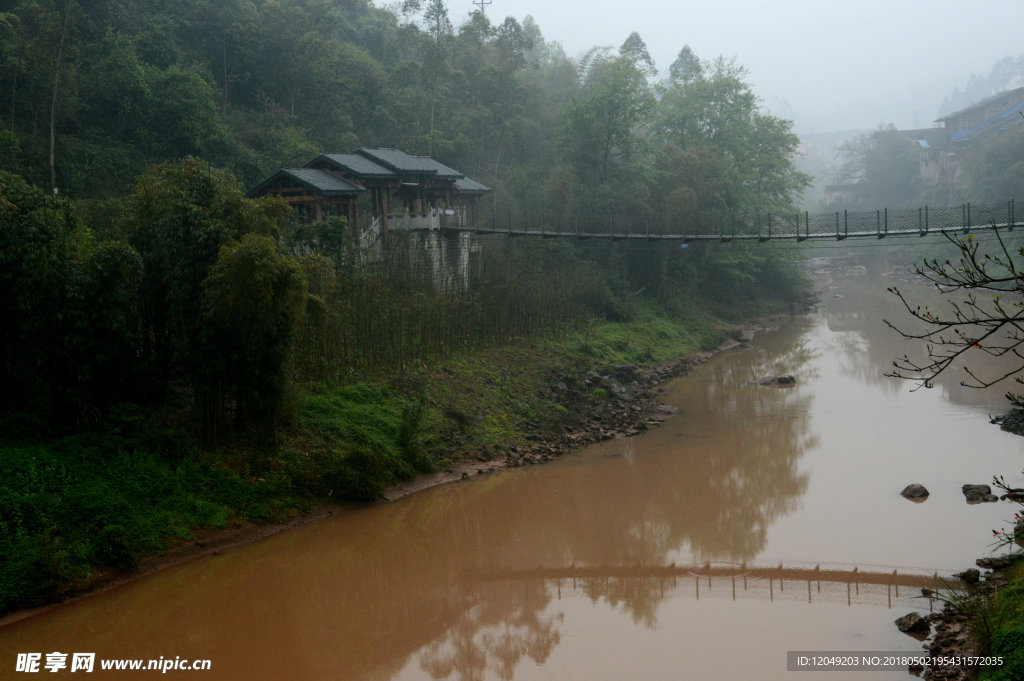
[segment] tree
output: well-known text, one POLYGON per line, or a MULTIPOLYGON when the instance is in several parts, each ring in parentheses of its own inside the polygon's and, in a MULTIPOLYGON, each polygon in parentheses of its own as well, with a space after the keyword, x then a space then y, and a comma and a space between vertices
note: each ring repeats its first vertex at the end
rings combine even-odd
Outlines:
POLYGON ((64 56, 64 44, 68 29, 68 25, 71 9, 71 0, 67 0, 65 6, 61 32, 55 61, 50 119, 49 144, 50 183, 53 193, 57 194, 55 156, 56 124, 56 118, 58 98, 60 87, 60 79, 61 67, 64 56))
POLYGON ((866 135, 862 135, 842 145, 840 149, 843 161, 838 173, 838 180, 847 183, 856 183, 860 188, 865 208, 877 209, 887 207, 911 206, 917 204, 922 195, 922 185, 920 175, 920 150, 915 141, 889 125, 866 135))
POLYGON ((175 159, 190 155, 219 160, 226 156, 227 134, 220 121, 214 102, 213 87, 197 69, 173 67, 154 73, 148 86, 155 96, 148 102, 147 122, 151 156, 161 160, 175 159))
POLYGON ((710 63, 702 63, 685 47, 670 70, 670 79, 660 87, 661 96, 653 116, 652 133, 660 142, 659 179, 663 184, 689 189, 689 192, 669 191, 658 193, 667 202, 663 209, 674 214, 690 205, 731 213, 754 212, 760 213, 789 211, 794 198, 809 182, 809 177, 795 169, 794 158, 800 140, 792 131, 792 123, 762 112, 757 98, 747 80, 747 71, 731 61, 720 58, 710 63))
POLYGON ((574 170, 584 196, 585 205, 591 210, 605 210, 624 206, 645 198, 641 164, 645 139, 643 133, 655 100, 647 81, 648 66, 642 41, 634 33, 624 44, 617 57, 598 47, 591 51, 579 62, 582 84, 580 97, 573 99, 565 109, 560 141, 567 158, 574 170))
POLYGON ((54 388, 63 383, 55 354, 62 351, 64 330, 63 313, 66 308, 71 271, 87 237, 69 205, 28 184, 18 176, 0 170, 0 407, 25 407, 27 402, 42 412, 54 408, 54 388))
POLYGON ((689 45, 685 45, 680 51, 676 59, 670 67, 670 81, 675 84, 683 84, 697 80, 703 77, 703 67, 699 59, 693 52, 689 45))
POLYGON ((126 238, 143 258, 144 272, 141 287, 144 354, 153 364, 157 374, 165 378, 180 374, 193 375, 196 364, 203 297, 203 283, 223 246, 250 233, 277 236, 279 224, 290 214, 287 205, 278 200, 246 199, 239 182, 229 173, 192 157, 156 166, 140 179, 128 200, 121 226, 126 238))
MULTIPOLYGON (((924 341, 926 348, 925 360, 916 360, 907 355, 895 360, 889 376, 917 381, 917 387, 931 387, 938 376, 961 365, 966 377, 960 384, 968 387, 985 388, 1011 378, 1024 385, 1024 298, 1024 272, 1018 264, 1024 256, 1024 245, 1012 249, 997 231, 999 250, 994 254, 982 254, 974 237, 946 236, 959 251, 958 260, 926 259, 916 270, 942 293, 967 293, 966 299, 958 301, 950 300, 944 311, 912 304, 897 287, 888 290, 898 297, 910 317, 922 325, 922 330, 908 330, 886 320, 886 324, 908 339, 924 341), (990 374, 968 367, 970 357, 979 355, 1011 360, 1010 368, 990 374)), ((1020 395, 1010 392, 1006 396, 1018 405, 1023 401, 1020 395)))
POLYGON ((657 73, 654 62, 648 51, 647 47, 645 43, 637 32, 632 32, 620 47, 620 56, 632 65, 636 69, 638 73, 646 78, 654 77, 657 73))
POLYGON ((435 117, 439 86, 442 71, 447 65, 447 59, 450 53, 453 39, 453 29, 444 0, 429 0, 424 16, 431 41, 426 61, 431 81, 429 116, 429 130, 427 138, 427 155, 432 155, 435 139, 435 117))
POLYGON ((115 241, 105 241, 97 244, 83 255, 76 264, 69 289, 69 305, 65 317, 68 330, 62 341, 69 360, 66 369, 67 380, 73 384, 73 397, 80 409, 95 413, 133 396, 136 391, 139 324, 139 289, 142 277, 142 259, 131 245, 115 241))
POLYGON ((967 192, 970 200, 980 202, 1001 202, 1013 198, 1024 198, 1024 131, 1016 129, 990 136, 967 152, 964 159, 969 184, 967 192))
POLYGON ((266 236, 250 233, 238 241, 224 246, 203 285, 202 318, 203 327, 199 374, 198 397, 202 408, 204 435, 214 438, 227 413, 234 413, 236 429, 247 423, 255 424, 265 436, 272 437, 282 407, 292 351, 306 303, 306 289, 303 274, 298 264, 281 253, 274 241, 266 236))

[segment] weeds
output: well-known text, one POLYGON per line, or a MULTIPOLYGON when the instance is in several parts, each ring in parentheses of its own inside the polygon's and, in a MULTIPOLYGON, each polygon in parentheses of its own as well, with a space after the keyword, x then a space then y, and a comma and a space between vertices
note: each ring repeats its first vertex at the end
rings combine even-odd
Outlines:
POLYGON ((998 598, 997 591, 969 585, 957 586, 945 580, 939 580, 942 586, 940 590, 930 592, 930 597, 934 598, 966 616, 966 623, 974 648, 974 654, 978 656, 987 656, 991 651, 994 638, 1007 619, 1009 611, 1004 602, 998 598))
POLYGON ((131 569, 140 556, 159 549, 171 541, 190 538, 198 527, 225 527, 231 519, 264 520, 298 504, 289 484, 282 484, 281 476, 270 471, 232 471, 204 462, 201 454, 180 434, 151 427, 124 428, 120 433, 88 433, 42 442, 0 443, 0 554, 0 612, 53 598, 69 587, 88 581, 99 568, 131 569), (160 440, 158 448, 145 445, 160 440))

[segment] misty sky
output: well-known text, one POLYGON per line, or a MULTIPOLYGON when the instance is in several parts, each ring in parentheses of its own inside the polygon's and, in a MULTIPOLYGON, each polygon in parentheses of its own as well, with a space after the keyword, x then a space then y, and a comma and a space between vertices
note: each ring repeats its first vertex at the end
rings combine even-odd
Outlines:
MULTIPOLYGON (((654 0, 493 0, 486 13, 496 24, 509 14, 521 20, 532 14, 547 40, 559 41, 571 58, 596 45, 620 46, 632 30, 640 33, 663 76, 683 45, 689 44, 700 58, 733 57, 750 71, 750 82, 773 114, 795 120, 798 133, 871 128, 890 123, 902 128, 931 127, 941 101, 957 87, 963 89, 972 74, 988 75, 997 59, 1024 53, 1021 29, 1024 24, 1024 0, 955 1, 951 0, 858 0, 842 4, 817 0, 721 0, 697 2, 654 0)), ((471 0, 447 0, 453 24, 459 26, 474 7, 471 0)))

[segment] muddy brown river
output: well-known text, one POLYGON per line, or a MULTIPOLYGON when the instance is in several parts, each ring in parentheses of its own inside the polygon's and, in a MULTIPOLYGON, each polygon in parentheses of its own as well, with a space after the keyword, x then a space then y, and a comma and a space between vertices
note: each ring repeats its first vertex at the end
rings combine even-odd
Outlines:
MULTIPOLYGON (((1002 388, 983 392, 960 389, 953 380, 919 392, 881 374, 905 348, 881 319, 899 317, 878 277, 843 280, 827 293, 820 311, 757 337, 752 348, 732 350, 669 386, 662 399, 680 412, 642 436, 608 441, 542 466, 513 470, 432 489, 387 504, 345 511, 279 535, 161 572, 0 628, 0 678, 77 677, 72 671, 17 673, 18 653, 95 653, 95 670, 84 678, 117 679, 174 678, 242 680, 548 680, 791 679, 786 651, 921 651, 921 644, 893 627, 894 618, 931 607, 904 575, 949 575, 989 552, 993 528, 1006 527, 1015 509, 1008 502, 966 505, 961 484, 989 482, 994 472, 1017 478, 1024 464, 1024 441, 989 424, 987 415, 1003 410, 1002 388), (102 671, 101 661, 121 659, 210 660, 209 671, 102 671), (932 490, 926 503, 911 503, 898 493, 914 481, 932 490), (798 378, 793 388, 759 387, 751 379, 785 374, 798 378), (888 304, 887 312, 864 313, 878 304, 888 304)), ((814 679, 908 679, 906 671, 812 673, 814 679)))

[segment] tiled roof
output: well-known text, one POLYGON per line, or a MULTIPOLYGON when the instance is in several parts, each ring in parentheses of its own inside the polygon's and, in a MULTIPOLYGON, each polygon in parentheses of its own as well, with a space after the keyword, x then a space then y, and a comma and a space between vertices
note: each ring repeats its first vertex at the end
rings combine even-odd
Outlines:
POLYGON ((258 196, 281 180, 290 180, 324 195, 352 196, 367 192, 364 188, 336 176, 324 170, 308 168, 283 168, 250 192, 250 196, 258 196))
POLYGON ((466 177, 460 172, 429 157, 411 155, 394 148, 379 147, 375 148, 362 148, 351 154, 321 153, 301 168, 286 168, 279 171, 250 192, 251 196, 261 195, 284 182, 298 183, 324 195, 356 195, 367 191, 362 185, 337 176, 336 172, 359 181, 379 179, 400 180, 403 185, 415 186, 430 178, 453 182, 455 191, 467 195, 478 195, 491 191, 488 187, 466 177))
POLYGON ((482 194, 491 191, 491 189, 469 178, 463 177, 456 180, 455 185, 456 191, 463 194, 482 194))
POLYGON ((463 174, 427 156, 418 156, 413 158, 415 158, 432 167, 436 170, 436 176, 440 178, 450 178, 457 179, 465 177, 463 174))
POLYGON ((354 175, 361 178, 384 178, 393 177, 395 173, 364 156, 355 154, 322 153, 305 165, 308 167, 326 165, 349 172, 354 175))
POLYGON ((428 162, 422 157, 415 157, 393 148, 359 148, 356 153, 397 172, 414 174, 433 175, 437 173, 437 169, 432 163, 428 162))

